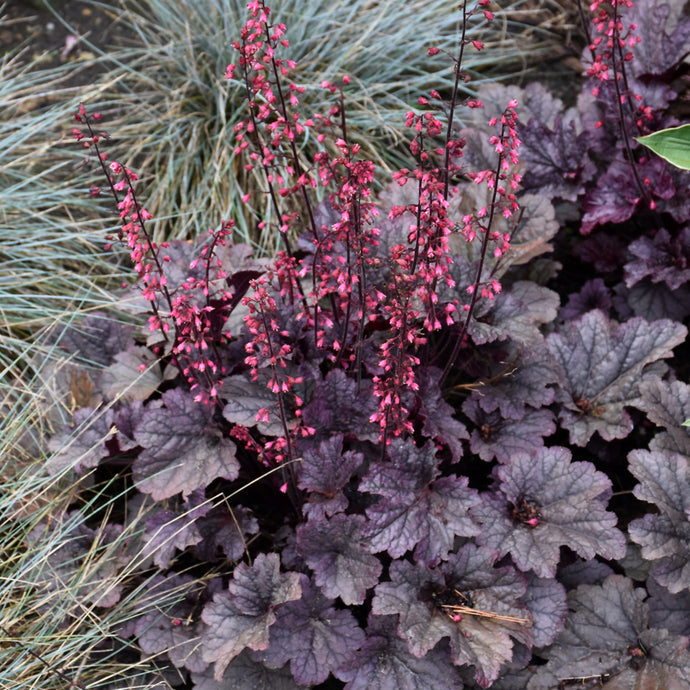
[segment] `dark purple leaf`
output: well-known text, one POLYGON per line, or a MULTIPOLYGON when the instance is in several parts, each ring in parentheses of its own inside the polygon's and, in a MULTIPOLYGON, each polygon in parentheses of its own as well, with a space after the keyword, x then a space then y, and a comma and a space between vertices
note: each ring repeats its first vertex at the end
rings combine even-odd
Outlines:
POLYGON ((495 552, 468 544, 433 571, 422 564, 414 565, 404 561, 394 561, 390 567, 390 582, 379 583, 372 604, 372 612, 381 615, 399 614, 398 633, 406 642, 411 653, 421 658, 444 637, 450 638, 453 662, 457 665, 471 665, 475 667, 475 678, 482 687, 487 687, 498 677, 501 665, 512 658, 513 638, 529 646, 532 642, 529 613, 525 605, 518 600, 525 592, 525 580, 512 567, 494 568, 495 552))
POLYGON ((565 321, 573 320, 582 316, 586 313, 592 310, 597 309, 607 314, 612 307, 612 302, 610 290, 605 285, 601 277, 586 281, 579 293, 570 293, 568 303, 560 310, 560 318, 565 321))
POLYGON ((650 573, 652 568, 651 567, 650 561, 645 560, 641 553, 641 549, 639 545, 629 540, 626 548, 626 552, 625 556, 617 561, 617 564, 625 575, 631 579, 638 582, 644 582, 651 581, 650 573))
POLYGON ((558 680, 576 678, 606 681, 606 686, 620 690, 638 689, 681 690, 690 684, 690 656, 686 649, 688 642, 686 638, 671 635, 667 630, 648 628, 648 606, 643 602, 645 590, 634 588, 631 580, 618 575, 611 575, 601 586, 583 585, 568 595, 568 605, 572 612, 566 621, 566 627, 553 646, 543 652, 548 659, 547 665, 538 671, 536 679, 528 684, 528 689, 546 687, 538 682, 540 678, 554 678, 558 680))
POLYGON ((440 370, 433 367, 420 367, 417 371, 418 395, 421 400, 421 408, 419 413, 423 421, 423 431, 426 437, 430 438, 442 443, 448 447, 454 460, 459 461, 463 454, 461 439, 467 439, 469 435, 464 425, 453 417, 453 408, 443 400, 439 384, 440 370))
POLYGON ((131 450, 137 446, 137 442, 134 438, 135 429, 143 414, 144 407, 141 402, 135 401, 117 410, 114 419, 114 424, 117 431, 115 436, 119 450, 122 452, 131 450))
POLYGON ((583 584, 602 584, 605 579, 614 572, 610 566, 596 559, 584 560, 579 558, 574 562, 558 569, 558 581, 565 586, 567 590, 574 589, 583 584))
POLYGON ((219 557, 219 550, 229 561, 239 561, 246 552, 249 537, 259 532, 259 526, 258 522, 249 509, 242 506, 235 506, 231 508, 222 505, 214 507, 204 518, 197 520, 197 528, 203 539, 196 547, 197 556, 202 560, 213 562, 219 557))
POLYGON ((199 583, 190 576, 171 575, 166 577, 156 576, 151 582, 146 595, 151 601, 155 601, 155 610, 149 610, 136 620, 133 631, 144 654, 143 658, 158 657, 165 652, 176 668, 184 667, 193 672, 201 673, 209 666, 201 657, 199 646, 199 638, 203 625, 199 619, 201 595, 199 583))
POLYGON ((158 511, 146 521, 145 544, 143 555, 152 557, 155 564, 162 569, 169 568, 175 549, 182 551, 188 546, 198 543, 203 539, 195 522, 207 513, 211 507, 210 502, 204 502, 204 490, 197 490, 190 495, 188 500, 175 509, 163 509, 158 511))
POLYGON ((552 128, 533 118, 519 128, 520 136, 525 148, 520 159, 527 164, 524 180, 525 188, 530 190, 537 189, 542 193, 569 201, 575 201, 585 190, 585 183, 592 178, 596 168, 587 155, 588 132, 578 132, 575 122, 571 121, 564 123, 562 115, 557 117, 552 128))
POLYGON ((80 473, 85 469, 97 466, 100 460, 109 454, 105 444, 110 439, 117 433, 117 429, 113 427, 114 411, 110 408, 96 410, 87 407, 76 410, 73 415, 73 424, 52 437, 47 446, 53 453, 46 463, 46 468, 49 474, 56 474, 69 467, 73 468, 75 472, 80 473))
POLYGON ((221 679, 217 681, 209 667, 203 674, 192 673, 191 677, 194 684, 194 690, 250 690, 301 690, 305 687, 296 682, 287 666, 279 670, 269 669, 259 662, 254 660, 249 651, 245 650, 232 660, 221 679))
MULTIPOLYGON (((614 304, 619 312, 623 313, 618 300, 623 297, 634 315, 644 318, 648 321, 652 321, 660 319, 670 319, 682 322, 690 313, 690 285, 682 285, 678 290, 672 291, 663 283, 655 284, 647 279, 637 284, 627 292, 623 284, 616 287, 616 291, 618 299, 614 298, 614 304)), ((626 316, 621 318, 630 318, 626 316)))
POLYGON ((518 344, 531 345, 544 341, 538 326, 555 321, 558 312, 559 298, 555 292, 530 281, 521 281, 514 284, 509 291, 499 294, 494 300, 493 307, 483 321, 473 321, 469 331, 475 343, 480 344, 511 338, 518 344))
POLYGON ((629 470, 640 482, 633 491, 634 495, 641 500, 654 504, 659 512, 632 521, 628 527, 632 540, 641 545, 641 554, 646 560, 656 561, 652 574, 657 581, 674 593, 690 588, 690 473, 687 456, 676 453, 664 454, 655 451, 635 450, 629 454, 629 470))
POLYGON ((651 627, 664 628, 676 635, 690 637, 690 590, 684 590, 676 594, 672 594, 664 587, 656 583, 651 577, 645 584, 650 596, 647 600, 649 608, 649 622, 651 627))
POLYGON ((133 327, 125 325, 101 312, 94 312, 77 324, 71 324, 49 335, 50 342, 55 342, 63 349, 76 356, 85 363, 107 366, 113 361, 115 355, 128 349, 133 343, 133 327))
POLYGON ((135 483, 140 490, 151 495, 157 500, 162 500, 181 492, 185 498, 196 489, 205 487, 214 479, 218 477, 234 480, 238 475, 239 465, 235 457, 235 445, 210 424, 211 407, 194 402, 192 395, 179 389, 174 389, 164 393, 160 402, 153 403, 147 407, 135 433, 136 440, 144 449, 133 465, 135 483))
POLYGON ((650 450, 672 450, 690 457, 690 428, 683 426, 684 422, 690 418, 690 385, 679 381, 667 382, 660 379, 651 377, 640 385, 641 401, 636 405, 645 412, 649 420, 665 429, 665 433, 657 435, 650 446, 650 450))
POLYGON ((580 230, 583 235, 587 235, 598 225, 603 225, 607 223, 623 223, 631 217, 639 200, 639 192, 636 188, 630 165, 627 161, 618 159, 613 161, 605 174, 600 176, 597 182, 597 186, 589 191, 584 200, 583 205, 584 213, 580 230))
POLYGON ((633 69, 636 76, 645 75, 665 75, 682 61, 690 52, 690 19, 682 12, 682 3, 677 3, 681 10, 677 21, 669 23, 670 8, 668 0, 637 0, 629 10, 628 16, 637 26, 634 34, 641 39, 634 49, 633 69))
POLYGON ((482 494, 480 503, 471 509, 471 515, 480 522, 482 530, 476 541, 499 551, 500 556, 509 553, 521 571, 533 570, 540 577, 554 577, 559 560, 560 546, 567 546, 585 558, 591 558, 598 554, 608 558, 621 558, 625 553, 625 537, 616 528, 616 516, 606 510, 611 484, 607 476, 598 471, 589 462, 571 462, 571 453, 566 447, 542 448, 533 455, 517 454, 511 458, 510 464, 496 467, 494 471, 496 478, 495 492, 482 494))
POLYGON ((463 405, 463 411, 478 427, 472 432, 470 444, 471 450, 484 460, 489 461, 495 457, 500 463, 508 463, 515 453, 523 453, 532 454, 543 446, 543 437, 553 434, 556 429, 553 416, 550 410, 527 410, 520 419, 505 419, 497 412, 487 413, 480 409, 481 397, 475 392, 463 405))
POLYGON ((311 402, 306 406, 303 412, 305 424, 316 429, 318 434, 338 432, 344 435, 352 434, 361 440, 377 441, 379 433, 378 427, 370 423, 369 418, 377 409, 376 401, 371 393, 370 384, 364 382, 359 393, 357 391, 357 382, 340 369, 332 369, 324 379, 316 384, 311 402))
POLYGON ((278 555, 271 553, 258 555, 252 567, 242 564, 236 566, 228 590, 214 595, 213 601, 205 606, 201 618, 208 626, 202 636, 202 656, 206 662, 215 662, 214 678, 219 682, 229 663, 244 649, 265 650, 269 643, 269 629, 276 619, 275 609, 280 605, 300 598, 301 590, 298 573, 281 574, 278 555))
POLYGON ((339 434, 335 434, 321 442, 318 448, 307 448, 302 451, 302 462, 299 468, 298 487, 310 492, 304 511, 307 515, 331 515, 345 510, 348 502, 342 491, 364 460, 362 454, 352 451, 343 452, 343 437, 339 434))
MULTIPOLYGON (((595 85, 591 79, 585 81, 577 97, 577 112, 584 131, 589 134, 589 148, 590 157, 604 164, 618 155, 617 146, 619 142, 620 130, 618 121, 609 122, 610 118, 606 117, 606 105, 601 97, 602 89, 599 90, 599 96, 595 97, 592 92, 595 85)), ((583 57, 588 66, 591 64, 591 51, 583 50, 583 57)), ((597 80, 596 85, 602 86, 602 81, 597 80)))
POLYGON ((668 172, 673 180, 674 187, 677 194, 658 205, 662 207, 663 211, 669 213, 677 223, 684 224, 690 221, 690 172, 669 166, 668 172))
POLYGON ((405 644, 396 634, 395 621, 394 616, 370 616, 367 631, 367 638, 359 651, 352 655, 351 659, 334 673, 338 678, 347 682, 344 690, 429 690, 433 688, 451 688, 461 690, 463 686, 457 671, 451 664, 447 654, 438 648, 431 649, 424 657, 418 658, 410 653, 405 644))
POLYGON ((617 270, 626 262, 627 246, 620 238, 603 231, 599 231, 581 241, 573 249, 574 254, 581 260, 592 264, 597 273, 609 273, 617 270))
MULTIPOLYGON (((490 686, 491 690, 524 690, 534 674, 534 669, 523 664, 518 665, 512 662, 502 668, 499 678, 490 686)), ((466 690, 476 690, 482 686, 474 682, 467 683, 467 672, 464 670, 463 676, 466 690)))
POLYGON ((653 238, 645 236, 639 238, 630 244, 629 251, 636 258, 625 265, 625 284, 629 288, 647 277, 654 283, 664 282, 671 291, 675 290, 690 280, 690 228, 683 228, 676 238, 672 238, 668 231, 662 228, 655 234, 653 238))
MULTIPOLYGON (((587 194, 583 203, 584 213, 580 230, 582 234, 588 234, 598 225, 609 223, 623 223, 632 216, 641 198, 641 194, 629 162, 617 157, 611 163, 606 173, 598 178, 596 187, 587 194)), ((665 164, 660 158, 653 158, 636 165, 638 179, 648 179, 649 183, 645 190, 647 195, 663 199, 671 198, 675 192, 672 179, 665 169, 665 164)))
POLYGON ((315 582, 327 596, 333 598, 340 597, 346 605, 363 604, 368 589, 376 585, 382 570, 382 566, 378 559, 367 552, 364 547, 362 538, 363 516, 338 514, 329 520, 324 517, 313 517, 297 529, 297 548, 304 561, 314 572, 315 582))
POLYGON ((362 645, 365 635, 350 612, 333 608, 333 601, 323 596, 316 587, 311 584, 307 576, 301 575, 300 580, 302 595, 299 600, 285 603, 277 612, 276 623, 271 627, 269 647, 259 655, 268 668, 279 668, 289 661, 292 674, 298 683, 309 686, 324 682, 330 673, 346 663, 349 657, 362 645))
POLYGON ((384 498, 366 510, 369 521, 365 528, 365 534, 372 552, 386 551, 396 559, 416 546, 415 557, 431 564, 437 563, 452 548, 455 536, 472 536, 479 531, 469 516, 468 509, 478 501, 477 493, 468 487, 468 479, 451 476, 440 478, 433 444, 429 442, 422 448, 417 448, 412 441, 394 440, 389 447, 389 459, 384 462, 374 463, 360 485, 361 491, 379 495, 384 498))
POLYGON ((595 310, 586 314, 579 320, 565 324, 559 333, 551 334, 547 339, 548 346, 564 372, 564 383, 558 390, 557 397, 563 405, 559 414, 561 425, 569 431, 571 442, 583 447, 597 430, 605 441, 625 437, 632 429, 632 422, 624 407, 636 404, 639 399, 639 386, 645 377, 645 366, 672 355, 672 349, 683 342, 687 334, 686 327, 668 320, 649 323, 639 317, 618 326, 599 311, 595 310))
POLYGON ((555 579, 542 579, 528 572, 527 577, 527 591, 520 599, 528 608, 533 622, 532 627, 533 643, 535 647, 544 647, 552 643, 563 629, 568 613, 568 608, 566 602, 566 591, 563 585, 555 579))
POLYGON ((530 349, 512 348, 499 362, 493 365, 486 377, 488 381, 482 381, 475 394, 478 403, 484 412, 492 412, 499 409, 502 416, 507 419, 521 419, 525 413, 526 405, 537 408, 549 405, 554 401, 554 392, 551 384, 560 383, 562 375, 561 369, 556 363, 552 354, 543 344, 530 349))

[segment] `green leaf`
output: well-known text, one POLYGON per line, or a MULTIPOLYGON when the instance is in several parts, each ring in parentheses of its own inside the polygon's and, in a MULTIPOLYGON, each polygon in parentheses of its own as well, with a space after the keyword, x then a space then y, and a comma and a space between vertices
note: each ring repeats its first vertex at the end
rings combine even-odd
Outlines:
POLYGON ((642 137, 636 138, 636 140, 649 148, 661 157, 673 165, 681 169, 690 170, 690 123, 682 126, 667 129, 642 137))

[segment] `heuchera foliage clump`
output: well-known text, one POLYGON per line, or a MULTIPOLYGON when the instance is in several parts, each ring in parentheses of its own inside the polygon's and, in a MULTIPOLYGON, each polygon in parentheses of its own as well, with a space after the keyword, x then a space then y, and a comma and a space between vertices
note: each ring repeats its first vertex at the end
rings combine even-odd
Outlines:
MULTIPOLYGON (((284 249, 271 259, 254 258, 248 246, 232 244, 232 222, 223 222, 202 244, 153 242, 131 169, 107 158, 97 116, 80 107, 75 136, 101 164, 122 219, 119 239, 130 251, 149 328, 147 337, 96 314, 54 336, 65 350, 93 364, 94 405, 74 411, 73 425, 54 437, 50 470, 100 468, 120 471, 148 515, 140 569, 158 567, 147 596, 175 602, 142 615, 116 634, 136 642, 144 659, 156 656, 177 670, 178 685, 206 690, 225 688, 556 688, 577 685, 656 689, 690 687, 690 436, 682 424, 690 415, 690 393, 683 359, 670 359, 686 338, 690 301, 690 180, 636 144, 634 137, 678 123, 673 104, 686 89, 690 26, 676 2, 599 0, 580 10, 588 17, 582 92, 569 108, 537 82, 526 87, 485 85, 473 97, 464 93, 463 51, 484 49, 461 35, 456 56, 439 55, 457 75, 452 94, 429 93, 408 114, 411 162, 377 196, 372 189, 378 172, 347 136, 347 100, 357 96, 347 77, 320 85, 334 96, 329 113, 302 113, 299 100, 305 86, 292 83, 287 29, 262 1, 254 0, 234 48, 238 56, 225 75, 246 85, 247 112, 229 145, 245 166, 263 170, 264 186, 245 193, 269 195, 284 249), (302 145, 310 137, 323 145, 313 160, 305 160, 302 145)), ((68 553, 54 552, 55 572, 74 565, 93 540, 107 538, 97 530, 76 534, 68 553)), ((460 4, 460 25, 493 20, 488 0, 460 4)), ((119 588, 99 605, 112 607, 122 594, 119 588)), ((124 552, 104 579, 128 564, 124 552)))

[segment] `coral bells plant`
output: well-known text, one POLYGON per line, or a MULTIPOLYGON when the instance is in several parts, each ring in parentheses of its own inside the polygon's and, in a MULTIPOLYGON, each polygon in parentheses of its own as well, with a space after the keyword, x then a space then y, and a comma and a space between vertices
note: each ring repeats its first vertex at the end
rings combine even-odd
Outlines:
MULTIPOLYGON (((302 112, 303 85, 291 82, 289 29, 259 0, 250 3, 226 76, 245 85, 247 111, 228 145, 249 169, 261 171, 262 187, 245 190, 245 202, 265 194, 272 212, 257 221, 281 236, 282 248, 272 260, 255 260, 248 246, 232 243, 233 224, 222 222, 203 243, 153 243, 135 173, 108 158, 98 116, 80 106, 75 136, 99 162, 122 219, 119 239, 130 254, 149 321, 145 343, 134 329, 98 316, 50 335, 77 363, 91 361, 92 403, 73 410, 72 423, 53 436, 49 472, 97 470, 126 484, 145 521, 140 561, 126 548, 102 579, 128 574, 99 604, 107 608, 135 590, 143 603, 114 634, 115 656, 127 657, 135 644, 144 663, 164 665, 172 686, 196 688, 560 688, 573 684, 678 688, 690 685, 687 469, 690 455, 687 370, 671 358, 687 337, 690 198, 682 194, 680 171, 670 172, 631 144, 645 123, 669 125, 675 62, 651 47, 644 67, 636 67, 636 52, 647 41, 690 36, 690 21, 679 15, 675 25, 635 38, 644 3, 595 3, 590 11, 598 35, 586 39, 595 56, 576 107, 567 108, 541 86, 483 85, 473 97, 460 97, 465 50, 485 49, 464 30, 495 17, 489 0, 461 3, 458 53, 429 49, 455 76, 451 94, 425 93, 404 117, 410 133, 410 166, 396 172, 378 196, 372 191, 379 172, 349 134, 346 104, 357 92, 347 76, 319 84, 333 99, 327 113, 302 112), (308 160, 304 143, 317 139, 322 148, 308 160), (144 586, 137 578, 155 566, 160 572, 144 586), (639 88, 646 110, 630 109, 639 88)), ((74 548, 87 550, 98 535, 90 528, 74 548)), ((666 21, 655 0, 645 1, 656 22, 666 21)))

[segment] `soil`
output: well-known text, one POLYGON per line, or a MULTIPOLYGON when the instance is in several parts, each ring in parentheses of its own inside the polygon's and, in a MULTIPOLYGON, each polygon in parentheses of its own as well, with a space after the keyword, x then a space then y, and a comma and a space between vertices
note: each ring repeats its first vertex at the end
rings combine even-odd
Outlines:
MULTIPOLYGON (((98 49, 105 51, 108 47, 132 45, 133 40, 117 22, 117 13, 104 7, 79 0, 9 0, 0 9, 0 52, 2 56, 21 51, 21 60, 25 62, 38 61, 35 65, 45 68, 78 61, 82 63, 95 56, 98 49)), ((542 74, 532 65, 525 76, 528 81, 536 79, 546 82, 554 92, 567 98, 578 91, 571 88, 572 84, 582 71, 578 56, 582 47, 577 40, 578 26, 577 17, 569 0, 529 0, 525 1, 513 19, 539 30, 541 39, 545 29, 553 36, 552 59, 548 61, 548 70, 542 74)), ((99 67, 94 67, 76 70, 69 78, 72 85, 92 83, 99 67)))
MULTIPOLYGON (((84 62, 96 56, 96 50, 131 43, 115 20, 117 15, 108 9, 78 0, 49 0, 53 13, 42 0, 11 0, 0 9, 0 54, 4 57, 19 52, 19 59, 26 63, 34 62, 36 66, 45 69, 77 61, 84 62)), ((99 68, 95 66, 78 70, 69 78, 73 86, 92 82, 99 68)))

